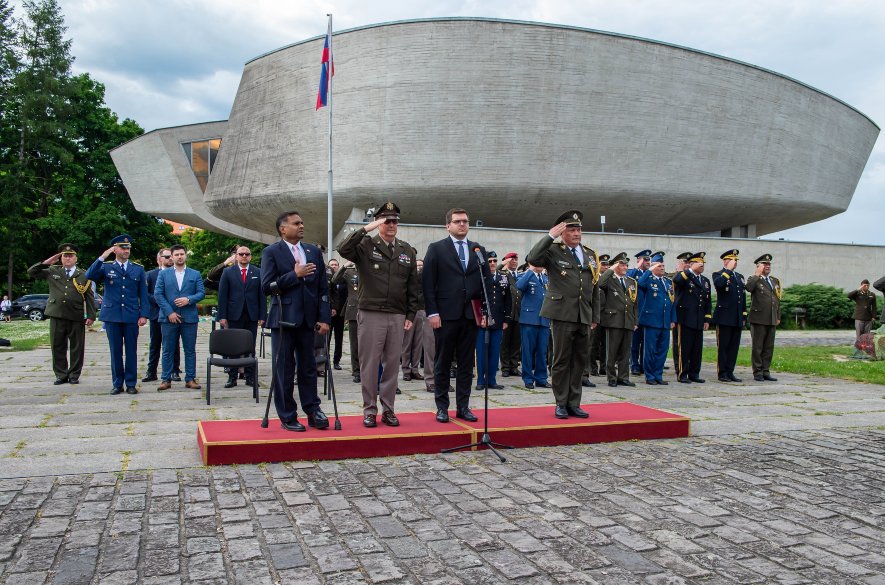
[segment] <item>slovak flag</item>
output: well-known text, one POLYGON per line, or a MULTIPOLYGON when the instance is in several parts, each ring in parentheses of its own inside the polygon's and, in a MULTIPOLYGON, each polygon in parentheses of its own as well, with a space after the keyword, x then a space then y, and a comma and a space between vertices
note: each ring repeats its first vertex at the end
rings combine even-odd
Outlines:
POLYGON ((331 26, 331 18, 325 39, 321 61, 322 65, 319 87, 316 105, 316 110, 327 105, 329 89, 330 76, 334 76, 334 63, 331 50, 331 37, 332 33, 331 26))

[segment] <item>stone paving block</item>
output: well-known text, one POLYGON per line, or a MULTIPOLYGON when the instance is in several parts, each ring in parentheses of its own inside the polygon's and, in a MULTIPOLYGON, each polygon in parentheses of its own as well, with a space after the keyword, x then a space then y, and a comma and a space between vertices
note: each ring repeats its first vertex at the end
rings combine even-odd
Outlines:
POLYGON ((226 544, 227 552, 232 561, 248 561, 262 558, 262 552, 259 544, 256 540, 250 539, 236 539, 234 540, 228 540, 226 544))
POLYGON ((76 548, 63 551, 52 581, 53 585, 72 585, 87 584, 91 583, 96 570, 97 559, 99 551, 95 548, 76 548))
POLYGON ((123 535, 115 537, 110 537, 103 540, 103 550, 99 566, 101 573, 106 573, 130 569, 133 561, 138 557, 139 547, 139 537, 136 535, 123 535))
POLYGON ((188 538, 186 542, 185 548, 188 555, 196 555, 200 553, 209 553, 221 551, 221 544, 217 537, 195 537, 193 538, 188 538))
POLYGON ((147 577, 173 575, 177 575, 180 570, 180 549, 176 546, 176 548, 147 550, 144 555, 142 566, 143 575, 147 577))
POLYGON ((187 560, 188 574, 191 580, 195 581, 212 579, 221 580, 225 579, 226 575, 222 554, 219 552, 211 552, 209 553, 200 553, 189 556, 187 560))
POLYGON ((137 571, 132 570, 101 574, 98 578, 98 585, 130 585, 137 582, 138 578, 137 571))
POLYGON ((309 553, 314 556, 319 567, 321 573, 325 574, 330 573, 334 573, 356 569, 358 566, 356 562, 340 544, 331 544, 331 545, 311 547, 308 548, 309 553))
POLYGON ((531 563, 524 559, 519 555, 510 550, 504 549, 481 552, 480 555, 483 558, 508 579, 519 579, 539 574, 538 569, 531 563))
POLYGON ((11 565, 11 572, 19 573, 43 571, 51 569, 54 558, 62 543, 62 538, 58 537, 24 540, 18 551, 19 558, 11 565))
POLYGON ((17 573, 10 573, 6 574, 6 578, 5 585, 31 585, 44 583, 49 575, 48 571, 29 571, 31 572, 17 573))
POLYGON ((232 562, 231 565, 237 582, 259 585, 273 585, 273 581, 268 564, 263 560, 250 560, 241 562, 232 562))
POLYGON ((30 538, 36 538, 57 537, 62 536, 66 533, 72 520, 68 517, 40 517, 34 524, 30 532, 30 538))
POLYGON ((268 544, 268 549, 270 553, 273 568, 279 572, 289 569, 308 566, 308 562, 305 557, 301 548, 297 543, 288 543, 284 544, 268 544))

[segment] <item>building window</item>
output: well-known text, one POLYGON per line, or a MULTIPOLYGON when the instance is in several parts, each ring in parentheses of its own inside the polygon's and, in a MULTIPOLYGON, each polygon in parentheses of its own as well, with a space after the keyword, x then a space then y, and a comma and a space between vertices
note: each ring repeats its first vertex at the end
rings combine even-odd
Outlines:
POLYGON ((183 150, 202 192, 205 192, 213 168, 217 158, 221 143, 221 138, 199 141, 188 143, 182 143, 183 150))

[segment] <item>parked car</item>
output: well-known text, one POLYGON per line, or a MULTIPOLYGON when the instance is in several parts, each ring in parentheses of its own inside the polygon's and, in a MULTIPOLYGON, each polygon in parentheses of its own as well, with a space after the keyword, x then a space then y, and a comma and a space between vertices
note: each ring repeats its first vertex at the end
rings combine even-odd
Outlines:
POLYGON ((12 301, 12 315, 17 316, 25 317, 33 321, 40 321, 45 319, 45 311, 49 296, 48 294, 27 294, 12 301))

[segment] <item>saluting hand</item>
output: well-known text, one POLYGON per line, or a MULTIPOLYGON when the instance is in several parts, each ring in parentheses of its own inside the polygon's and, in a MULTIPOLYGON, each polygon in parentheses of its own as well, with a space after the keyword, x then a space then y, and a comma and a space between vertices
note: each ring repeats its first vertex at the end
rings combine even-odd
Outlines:
POLYGON ((725 265, 725 269, 733 271, 736 266, 737 262, 736 260, 732 259, 727 259, 725 265))
POLYGON ((113 253, 114 253, 116 246, 111 246, 111 247, 104 251, 101 257, 104 261, 105 260, 113 253))
POLYGON ((561 222, 549 230, 548 234, 551 238, 555 239, 560 236, 565 230, 567 226, 566 222, 561 222))
POLYGON ((757 276, 762 276, 764 272, 764 264, 759 263, 756 267, 754 273, 757 276))
POLYGON ((379 218, 381 219, 376 219, 365 226, 364 225, 364 229, 367 234, 370 233, 376 229, 381 225, 384 224, 387 218, 379 218))
POLYGON ((53 264, 59 260, 61 256, 61 253, 56 253, 56 254, 44 260, 43 264, 49 265, 53 264))

